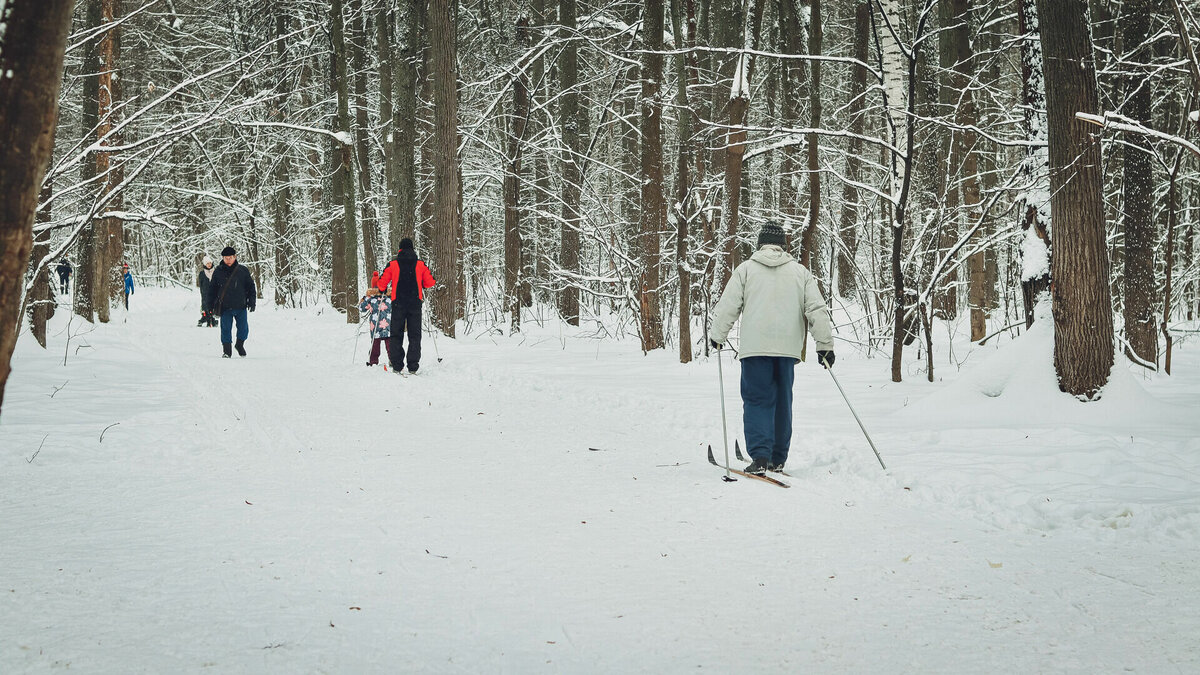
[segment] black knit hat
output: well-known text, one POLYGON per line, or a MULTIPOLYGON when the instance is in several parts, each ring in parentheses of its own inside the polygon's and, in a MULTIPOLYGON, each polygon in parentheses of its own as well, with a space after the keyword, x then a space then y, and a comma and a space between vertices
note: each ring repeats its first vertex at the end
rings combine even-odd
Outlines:
POLYGON ((414 246, 412 239, 407 237, 402 239, 399 245, 399 250, 413 250, 414 246))
POLYGON ((783 247, 786 243, 786 236, 784 230, 778 222, 773 220, 768 220, 763 225, 758 235, 757 243, 757 247, 760 248, 765 245, 777 245, 783 247))
POLYGON ((235 249, 231 246, 226 246, 221 252, 221 257, 228 256, 232 256, 236 255, 235 249))

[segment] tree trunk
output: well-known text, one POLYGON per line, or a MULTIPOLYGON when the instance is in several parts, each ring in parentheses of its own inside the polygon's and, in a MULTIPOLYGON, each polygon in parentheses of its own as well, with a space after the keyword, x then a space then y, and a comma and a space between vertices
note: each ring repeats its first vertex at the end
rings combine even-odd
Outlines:
MULTIPOLYGON (((1146 363, 1157 364, 1158 344, 1155 320, 1155 250, 1158 234, 1154 214, 1155 163, 1149 139, 1141 134, 1130 134, 1125 137, 1123 186, 1124 200, 1124 329, 1130 358, 1146 363)), ((1147 126, 1151 126, 1152 74, 1142 63, 1148 63, 1154 56, 1145 46, 1150 28, 1151 14, 1159 3, 1142 0, 1126 0, 1120 25, 1126 50, 1124 83, 1126 96, 1125 115, 1147 126)))
POLYGON ((1054 254, 1052 264, 1052 292, 1055 329, 1055 366, 1062 391, 1093 400, 1109 378, 1113 362, 1113 327, 1102 187, 1102 163, 1100 143, 1085 123, 1075 120, 1075 111, 1099 111, 1094 54, 1090 35, 1086 0, 1038 0, 1047 104, 1052 218, 1054 225, 1054 254))
MULTIPOLYGON (((93 38, 84 43, 81 68, 82 86, 81 136, 86 139, 95 136, 99 123, 99 74, 102 68, 99 29, 101 25, 102 9, 100 0, 87 0, 84 8, 85 20, 85 30, 92 31, 93 38)), ((74 312, 89 322, 95 319, 96 307, 97 271, 101 263, 97 254, 99 225, 93 213, 88 213, 89 221, 82 227, 78 243, 79 254, 74 274, 75 282, 74 312)), ((91 148, 81 166, 81 183, 90 185, 97 175, 97 151, 91 148)), ((87 208, 94 208, 89 204, 87 208)))
MULTIPOLYGON (((581 133, 580 118, 587 113, 580 108, 578 90, 578 46, 575 38, 570 38, 561 51, 558 64, 559 74, 561 133, 563 141, 562 212, 560 267, 569 274, 578 273, 580 250, 579 227, 582 220, 579 214, 582 174, 581 160, 586 142, 581 133)), ((564 286, 560 298, 560 311, 567 324, 578 326, 580 318, 579 291, 575 281, 570 279, 564 286)), ((576 0, 559 0, 559 22, 568 35, 574 33, 576 26, 576 0)))
MULTIPOLYGON (((952 153, 955 163, 952 167, 957 172, 961 171, 961 193, 966 219, 966 227, 972 228, 982 217, 978 161, 977 133, 972 128, 979 124, 973 88, 976 77, 976 70, 970 35, 972 7, 970 0, 951 0, 950 22, 952 27, 949 31, 954 58, 953 69, 957 100, 955 123, 962 130, 954 136, 959 149, 952 153)), ((981 250, 968 256, 968 301, 970 308, 971 341, 978 341, 986 337, 987 300, 985 256, 981 250)), ((973 239, 980 239, 978 233, 973 239)))
POLYGON ((756 49, 758 36, 754 30, 756 19, 762 16, 763 0, 754 0, 752 15, 745 17, 743 12, 736 12, 742 22, 743 33, 740 43, 743 50, 737 57, 727 105, 729 116, 729 130, 726 136, 724 204, 722 214, 725 225, 725 257, 728 262, 723 270, 722 288, 727 284, 732 272, 741 262, 741 249, 737 244, 740 227, 743 169, 743 160, 748 134, 744 127, 749 109, 754 58, 750 50, 756 49))
POLYGON ((403 237, 399 214, 396 163, 396 121, 394 113, 395 84, 394 77, 397 70, 399 50, 394 43, 394 26, 395 16, 393 3, 380 3, 376 15, 376 51, 380 68, 379 97, 380 120, 382 139, 385 191, 388 216, 388 225, 386 243, 379 252, 381 265, 386 266, 390 251, 397 251, 399 242, 403 237))
POLYGON ((356 214, 356 198, 352 136, 353 129, 349 108, 350 104, 348 70, 349 55, 346 46, 344 26, 343 0, 333 0, 331 8, 332 20, 331 36, 338 108, 338 125, 341 136, 335 160, 337 168, 335 180, 340 180, 342 191, 344 246, 344 285, 341 291, 341 305, 334 304, 340 311, 346 311, 347 323, 358 324, 358 250, 356 214))
MULTIPOLYGON (((963 161, 962 152, 965 146, 958 129, 943 129, 939 135, 938 169, 935 183, 942 202, 941 215, 937 231, 934 263, 955 245, 962 229, 961 188, 960 174, 963 161)), ((940 73, 938 79, 938 115, 957 121, 963 88, 967 83, 956 69, 957 52, 955 0, 938 0, 939 31, 938 46, 940 73)), ((947 268, 939 279, 930 279, 934 287, 931 304, 934 317, 951 322, 958 317, 958 290, 959 274, 957 264, 947 268)))
POLYGON ((666 230, 667 208, 664 186, 664 169, 662 139, 662 115, 661 82, 663 75, 663 58, 664 6, 662 2, 646 3, 643 16, 645 52, 643 57, 641 73, 641 209, 640 228, 641 273, 638 286, 640 303, 640 331, 643 352, 664 347, 663 326, 659 294, 660 274, 661 233, 666 230))
MULTIPOLYGON (((803 231, 800 226, 803 216, 799 205, 800 183, 800 157, 801 147, 797 144, 789 144, 782 149, 778 182, 778 207, 787 228, 803 231)), ((778 65, 781 124, 786 127, 801 126, 801 94, 807 83, 806 62, 796 59, 781 59, 778 65)), ((797 6, 793 1, 777 2, 777 16, 779 24, 780 48, 783 54, 799 55, 804 53, 802 41, 804 30, 797 6)))
POLYGON ((429 5, 430 75, 432 79, 435 111, 433 147, 434 183, 433 259, 437 278, 441 287, 432 297, 433 313, 436 323, 449 337, 454 337, 460 300, 458 255, 460 231, 460 178, 458 162, 458 103, 456 58, 457 40, 451 0, 432 0, 429 5))
MULTIPOLYGON (((370 272, 381 269, 379 252, 382 248, 376 204, 372 187, 372 178, 370 144, 370 122, 368 114, 365 45, 369 33, 367 15, 363 0, 352 0, 351 11, 352 21, 348 46, 354 74, 353 78, 354 134, 356 145, 358 187, 361 192, 362 209, 360 222, 365 276, 369 277, 370 272)), ((357 302, 357 283, 351 298, 357 302)))
MULTIPOLYGON (((520 293, 523 256, 523 240, 521 228, 520 198, 521 186, 522 154, 525 132, 529 114, 529 80, 525 70, 526 64, 523 57, 516 64, 512 83, 513 101, 512 113, 506 125, 508 133, 508 156, 503 188, 504 195, 504 286, 505 292, 504 307, 511 312, 511 332, 520 331, 522 298, 520 293)), ((527 50, 529 45, 529 19, 523 16, 518 19, 516 29, 518 49, 527 50)))
MULTIPOLYGON (((44 230, 34 236, 32 255, 30 259, 30 267, 35 280, 29 295, 29 313, 31 333, 42 348, 47 347, 47 323, 55 314, 55 291, 50 279, 50 261, 43 262, 50 253, 50 230, 44 230)), ((36 222, 40 225, 49 224, 51 215, 51 208, 49 204, 37 211, 36 222)), ((46 204, 52 195, 52 182, 45 181, 37 201, 46 204)), ((53 147, 53 132, 50 145, 53 147)))
MULTIPOLYGON (((293 304, 298 285, 291 264, 294 253, 291 228, 291 209, 292 205, 291 182, 291 159, 286 141, 282 136, 276 146, 276 162, 272 200, 275 241, 274 251, 275 271, 274 303, 278 306, 293 304)), ((277 10, 274 23, 276 39, 287 33, 287 15, 277 10)), ((289 122, 288 96, 284 94, 278 106, 277 120, 281 122, 289 122)), ((286 56, 286 46, 282 40, 276 43, 276 56, 282 63, 286 56)))
MULTIPOLYGON (((678 309, 679 355, 681 363, 689 363, 692 359, 691 330, 691 279, 688 248, 689 225, 692 212, 690 204, 691 189, 690 168, 692 157, 696 150, 693 139, 693 125, 695 113, 689 104, 688 87, 688 54, 679 54, 676 58, 676 71, 679 151, 677 156, 675 201, 677 205, 676 220, 676 263, 679 282, 679 305, 678 309)), ((686 1, 690 4, 692 0, 671 0, 673 38, 677 47, 685 45, 690 46, 695 44, 695 26, 690 24, 686 42, 682 28, 685 18, 680 2, 686 1)))
POLYGON ((1050 213, 1049 158, 1047 149, 1033 144, 1046 142, 1047 121, 1044 113, 1046 106, 1039 24, 1035 0, 1016 0, 1021 48, 1023 108, 1023 120, 1026 137, 1030 142, 1020 168, 1022 183, 1027 186, 1019 203, 1019 215, 1024 232, 1021 248, 1021 274, 1022 296, 1027 329, 1034 322, 1034 308, 1040 296, 1050 289, 1050 213))
MULTIPOLYGON (((419 146, 418 118, 419 64, 424 62, 426 50, 423 39, 425 28, 424 21, 426 0, 409 0, 404 51, 395 79, 396 97, 396 196, 400 237, 417 237, 418 184, 416 159, 419 146)), ((396 240, 393 244, 393 252, 399 246, 396 240)))
MULTIPOLYGON (((847 180, 843 187, 840 233, 844 249, 838 248, 838 283, 839 295, 850 296, 858 287, 854 258, 857 250, 857 232, 860 208, 860 196, 856 186, 847 180)), ((867 71, 866 67, 854 65, 852 69, 848 107, 850 116, 849 131, 852 135, 848 141, 846 164, 846 177, 851 181, 862 181, 862 156, 863 142, 861 138, 865 128, 867 71)), ((868 2, 858 0, 855 4, 854 58, 868 64, 871 7, 868 2)))
MULTIPOLYGON (((121 117, 120 38, 123 28, 117 24, 107 30, 100 39, 101 69, 99 76, 99 86, 97 139, 108 137, 96 154, 97 174, 105 177, 101 194, 102 199, 107 198, 106 211, 121 210, 123 201, 120 193, 110 196, 124 179, 123 163, 104 148, 122 144, 120 135, 111 133, 121 117)), ((122 269, 124 230, 123 220, 115 217, 105 217, 100 220, 96 238, 97 258, 94 298, 98 319, 106 323, 110 318, 110 310, 123 293, 124 286, 122 269)), ((101 0, 101 25, 112 24, 121 18, 121 0, 101 0)))
MULTIPOLYGON (((819 159, 819 136, 815 133, 809 133, 807 141, 807 154, 809 178, 809 193, 807 222, 801 242, 801 263, 808 269, 813 269, 813 254, 817 247, 816 234, 821 205, 821 179, 819 159)), ((821 127, 822 121, 821 97, 824 93, 821 87, 821 62, 813 60, 811 64, 810 91, 810 128, 816 129, 821 127)), ((818 56, 822 54, 823 46, 823 33, 821 13, 821 0, 810 0, 809 53, 818 56)))
POLYGON ((11 358, 21 326, 20 315, 24 275, 32 247, 31 232, 43 179, 52 150, 65 44, 74 3, 69 0, 43 0, 37 3, 23 2, 9 4, 4 18, 7 28, 0 57, 0 72, 7 74, 0 78, 0 327, 0 407, 11 366, 11 358))

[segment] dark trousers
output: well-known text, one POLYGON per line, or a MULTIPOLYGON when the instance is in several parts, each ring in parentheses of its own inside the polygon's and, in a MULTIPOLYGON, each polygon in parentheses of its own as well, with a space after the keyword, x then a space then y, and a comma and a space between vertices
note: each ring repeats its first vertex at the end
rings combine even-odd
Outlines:
POLYGON ((69 291, 69 277, 62 276, 60 278, 60 282, 61 292, 66 295, 69 291))
POLYGON ((743 419, 747 450, 752 459, 758 459, 781 466, 787 460, 792 432, 792 393, 795 359, 790 357, 755 356, 741 359, 741 395, 743 399, 743 419))
POLYGON ((369 363, 372 365, 378 365, 382 345, 390 338, 374 338, 372 344, 369 357, 369 363))
POLYGON ((418 368, 421 355, 421 304, 405 305, 397 301, 392 305, 392 321, 390 337, 388 343, 388 356, 394 370, 400 370, 404 367, 406 352, 403 346, 403 340, 406 333, 408 338, 407 362, 408 370, 415 372, 418 368))
POLYGON ((243 308, 235 310, 224 310, 220 316, 220 323, 221 343, 226 344, 233 342, 233 325, 236 319, 236 335, 238 343, 246 340, 248 336, 247 313, 247 309, 243 308))

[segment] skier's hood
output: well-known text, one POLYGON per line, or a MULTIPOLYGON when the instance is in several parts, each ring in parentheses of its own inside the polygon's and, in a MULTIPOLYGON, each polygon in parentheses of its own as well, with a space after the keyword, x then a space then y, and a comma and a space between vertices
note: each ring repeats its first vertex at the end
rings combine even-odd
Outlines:
POLYGON ((763 246, 751 256, 751 260, 768 267, 777 267, 788 263, 794 261, 793 256, 786 252, 781 247, 771 244, 763 246))

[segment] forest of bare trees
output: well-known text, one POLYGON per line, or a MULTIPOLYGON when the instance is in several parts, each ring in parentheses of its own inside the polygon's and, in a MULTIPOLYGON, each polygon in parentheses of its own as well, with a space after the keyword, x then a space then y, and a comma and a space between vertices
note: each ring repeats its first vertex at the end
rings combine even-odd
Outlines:
POLYGON ((891 379, 935 376, 934 336, 963 330, 974 343, 1025 329, 1044 293, 1054 305, 1055 361, 1063 390, 1090 399, 1104 384, 1116 354, 1150 369, 1170 368, 1170 345, 1191 327, 1200 298, 1195 242, 1200 193, 1197 147, 1200 19, 1184 0, 1011 0, 983 3, 972 0, 249 0, 224 4, 189 0, 77 0, 64 47, 52 43, 54 29, 9 17, 29 4, 2 1, 0 124, 6 140, 28 134, 16 88, 52 92, 59 103, 49 162, 7 142, 0 165, 0 311, 4 311, 0 392, 16 335, 28 328, 41 343, 55 298, 49 270, 66 254, 77 264, 73 311, 85 319, 108 322, 127 262, 143 284, 190 286, 201 257, 233 244, 251 269, 261 294, 282 307, 327 303, 357 323, 357 297, 407 235, 439 279, 430 295, 431 319, 445 334, 519 330, 529 322, 559 321, 638 339, 645 351, 674 347, 684 363, 706 349, 707 316, 734 266, 747 257, 763 220, 778 219, 790 233, 790 250, 814 271, 834 310, 851 309, 836 330, 840 346, 891 360, 891 379), (9 178, 14 171, 37 177, 36 186, 9 178))

